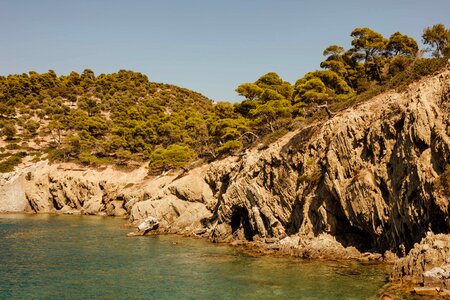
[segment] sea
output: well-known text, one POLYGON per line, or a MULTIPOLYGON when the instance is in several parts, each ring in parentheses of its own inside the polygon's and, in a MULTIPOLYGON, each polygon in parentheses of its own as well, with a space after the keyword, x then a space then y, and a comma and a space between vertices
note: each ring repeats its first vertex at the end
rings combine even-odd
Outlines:
POLYGON ((340 262, 305 260, 296 258, 247 255, 241 248, 224 244, 215 244, 203 239, 182 237, 177 235, 144 236, 131 238, 125 235, 132 230, 126 226, 126 220, 110 217, 52 215, 0 214, 0 299, 214 299, 379 299, 387 282, 390 266, 378 264, 363 264, 356 262, 340 262))

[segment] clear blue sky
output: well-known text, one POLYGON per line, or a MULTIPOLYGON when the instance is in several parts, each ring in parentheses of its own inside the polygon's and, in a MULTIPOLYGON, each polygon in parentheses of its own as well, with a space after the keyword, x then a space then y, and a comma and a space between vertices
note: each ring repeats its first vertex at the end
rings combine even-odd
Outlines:
POLYGON ((263 74, 272 71, 276 72, 287 81, 294 82, 307 72, 318 68, 323 58, 321 54, 324 48, 331 44, 339 44, 348 49, 351 40, 349 34, 355 27, 369 27, 387 36, 397 31, 413 36, 419 42, 423 28, 438 23, 450 24, 450 0, 379 0, 375 1, 351 0, 332 1, 246 0, 132 0, 126 1, 102 0, 0 0, 0 74, 21 73, 30 71, 45 72, 51 68, 61 75, 87 68, 93 69, 96 74, 114 72, 120 69, 129 69, 147 74, 151 81, 170 83, 196 90, 215 100, 235 101, 240 99, 234 91, 239 83, 254 81, 263 74))

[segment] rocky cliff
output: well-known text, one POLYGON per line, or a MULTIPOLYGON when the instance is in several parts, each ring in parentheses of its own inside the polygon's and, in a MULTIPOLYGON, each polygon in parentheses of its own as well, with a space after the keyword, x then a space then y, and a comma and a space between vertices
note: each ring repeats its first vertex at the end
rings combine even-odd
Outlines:
POLYGON ((128 173, 108 169, 101 171, 83 169, 65 164, 51 165, 43 162, 3 176, 1 180, 0 211, 56 212, 128 216, 133 223, 150 216, 159 218, 161 231, 202 235, 216 241, 246 240, 275 245, 274 247, 299 249, 313 246, 312 241, 324 240, 322 249, 330 243, 348 249, 382 252, 390 250, 401 255, 407 252, 429 232, 450 234, 450 213, 449 198, 440 182, 440 178, 450 162, 450 71, 447 70, 413 84, 404 92, 387 92, 336 114, 328 120, 315 122, 288 134, 265 149, 251 149, 237 157, 231 157, 184 172, 175 173, 169 176, 147 177, 144 168, 128 173))

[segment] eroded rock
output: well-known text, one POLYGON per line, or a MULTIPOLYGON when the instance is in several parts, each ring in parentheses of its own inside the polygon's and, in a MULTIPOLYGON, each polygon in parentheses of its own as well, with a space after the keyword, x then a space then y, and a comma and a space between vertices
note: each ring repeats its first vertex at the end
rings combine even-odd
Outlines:
POLYGON ((289 133, 266 148, 260 147, 246 150, 242 155, 228 157, 186 172, 178 172, 168 176, 148 177, 145 167, 128 173, 110 169, 100 171, 65 165, 45 165, 4 175, 0 182, 0 210, 93 214, 129 216, 131 221, 138 223, 150 216, 158 218, 161 232, 200 234, 217 242, 245 241, 260 244, 270 244, 272 248, 286 249, 300 256, 342 258, 380 259, 380 253, 388 253, 384 257, 404 256, 411 252, 398 266, 393 277, 424 284, 424 272, 449 263, 447 258, 437 265, 448 247, 446 236, 450 233, 450 209, 449 198, 437 184, 446 167, 450 164, 450 69, 410 85, 405 92, 390 91, 345 110, 337 112, 329 120, 319 120, 289 133), (443 237, 434 237, 415 250, 415 243, 420 242, 427 232, 444 233, 443 237))
POLYGON ((402 258, 395 263, 392 275, 392 281, 400 281, 406 284, 410 284, 431 289, 444 290, 450 291, 450 235, 439 234, 437 235, 430 233, 419 243, 415 244, 413 248, 406 257, 402 258))

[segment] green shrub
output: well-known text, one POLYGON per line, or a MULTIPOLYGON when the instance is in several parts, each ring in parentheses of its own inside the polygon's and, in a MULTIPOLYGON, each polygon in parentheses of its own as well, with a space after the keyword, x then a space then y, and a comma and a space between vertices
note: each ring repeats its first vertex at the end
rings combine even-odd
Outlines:
POLYGON ((178 145, 171 145, 166 148, 159 148, 155 150, 151 153, 150 158, 149 167, 150 171, 165 171, 169 169, 178 168, 182 167, 189 163, 195 156, 195 152, 188 146, 178 145))
POLYGON ((220 156, 221 155, 231 154, 240 149, 243 147, 243 143, 241 141, 235 140, 231 140, 229 141, 228 141, 219 147, 217 148, 217 152, 220 156))
POLYGON ((423 58, 416 61, 404 71, 398 74, 391 79, 386 85, 389 88, 403 89, 413 82, 425 76, 433 74, 446 66, 446 60, 441 58, 423 58))
POLYGON ((17 131, 15 125, 11 123, 8 123, 4 125, 1 131, 2 135, 6 137, 6 140, 13 140, 15 137, 17 133, 17 131))
POLYGON ((11 150, 17 150, 21 148, 19 144, 15 143, 10 143, 12 144, 7 144, 6 147, 6 149, 11 150))
POLYGON ((81 164, 88 166, 96 166, 110 164, 111 162, 108 158, 104 157, 99 157, 89 152, 81 152, 78 159, 81 164))
POLYGON ((307 160, 305 165, 304 166, 304 170, 302 175, 298 178, 299 182, 305 182, 309 184, 313 184, 314 185, 319 183, 323 175, 320 167, 315 161, 311 160, 307 160))
POLYGON ((28 133, 32 135, 36 135, 38 130, 40 126, 39 122, 32 120, 30 120, 25 123, 24 127, 27 131, 28 133))
POLYGON ((21 163, 23 158, 26 157, 27 154, 24 152, 18 152, 20 153, 16 153, 10 156, 3 161, 0 162, 0 172, 3 173, 12 172, 16 166, 20 164, 21 163))

